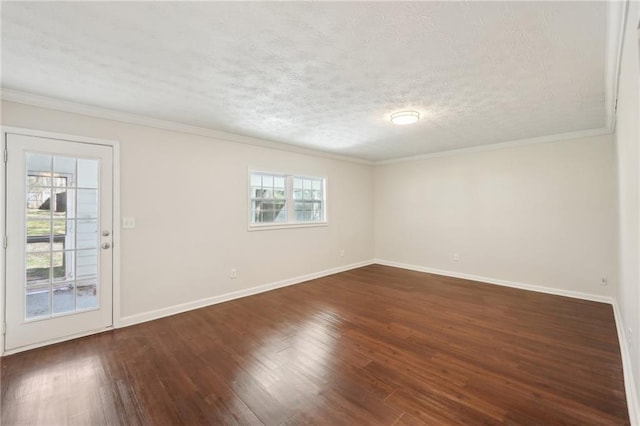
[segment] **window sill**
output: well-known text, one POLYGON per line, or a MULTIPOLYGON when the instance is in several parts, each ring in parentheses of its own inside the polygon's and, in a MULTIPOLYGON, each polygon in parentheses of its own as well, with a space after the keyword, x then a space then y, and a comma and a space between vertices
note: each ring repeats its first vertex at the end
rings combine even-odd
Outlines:
POLYGON ((324 222, 298 223, 283 223, 275 224, 253 225, 249 225, 248 231, 259 231, 280 229, 299 228, 322 227, 328 226, 328 222, 324 221, 324 222))

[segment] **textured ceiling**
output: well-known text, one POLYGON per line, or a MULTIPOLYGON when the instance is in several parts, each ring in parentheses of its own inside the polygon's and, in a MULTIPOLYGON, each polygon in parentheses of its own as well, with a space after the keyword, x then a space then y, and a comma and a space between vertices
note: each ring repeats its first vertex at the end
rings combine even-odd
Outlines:
POLYGON ((607 12, 606 2, 381 2, 255 3, 233 2, 132 2, 2 3, 2 87, 131 113, 372 160, 386 159, 605 127, 605 52, 607 12), (389 123, 390 113, 403 109, 419 110, 424 118, 415 126, 395 126, 389 123))

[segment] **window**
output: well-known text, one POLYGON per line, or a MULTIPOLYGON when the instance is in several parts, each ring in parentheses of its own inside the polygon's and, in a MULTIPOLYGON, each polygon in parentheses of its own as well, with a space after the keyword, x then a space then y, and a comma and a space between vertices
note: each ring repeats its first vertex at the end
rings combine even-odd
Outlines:
POLYGON ((249 185, 250 198, 249 215, 249 227, 254 229, 274 227, 303 226, 326 224, 326 178, 299 176, 262 172, 250 172, 249 185))

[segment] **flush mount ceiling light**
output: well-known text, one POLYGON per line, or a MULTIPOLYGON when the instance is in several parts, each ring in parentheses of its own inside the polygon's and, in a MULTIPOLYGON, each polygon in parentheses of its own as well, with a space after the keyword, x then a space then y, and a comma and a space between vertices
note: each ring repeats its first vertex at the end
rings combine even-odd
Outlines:
POLYGON ((391 114, 391 123, 398 125, 406 125, 415 123, 419 120, 420 116, 419 112, 415 111, 402 111, 391 114))

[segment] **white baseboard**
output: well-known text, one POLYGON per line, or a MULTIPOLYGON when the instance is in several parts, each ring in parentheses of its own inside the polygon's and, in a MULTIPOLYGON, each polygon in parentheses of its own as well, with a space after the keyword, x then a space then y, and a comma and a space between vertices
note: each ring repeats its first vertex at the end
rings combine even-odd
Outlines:
POLYGON ((633 375, 633 370, 631 358, 628 347, 623 319, 616 299, 614 300, 613 307, 622 359, 624 379, 626 397, 631 425, 637 426, 640 425, 640 408, 638 400, 638 396, 633 375))
POLYGON ((382 265, 422 272, 486 283, 550 294, 586 300, 612 304, 614 298, 607 296, 597 295, 548 287, 523 283, 497 279, 450 271, 436 269, 422 266, 407 264, 398 262, 379 259, 375 259, 375 263, 382 265))
POLYGON ((232 300, 257 294, 276 289, 297 284, 330 275, 373 264, 374 260, 369 260, 343 266, 279 281, 217 296, 210 297, 142 313, 124 317, 121 318, 117 325, 120 328, 169 316, 204 307, 232 300))

